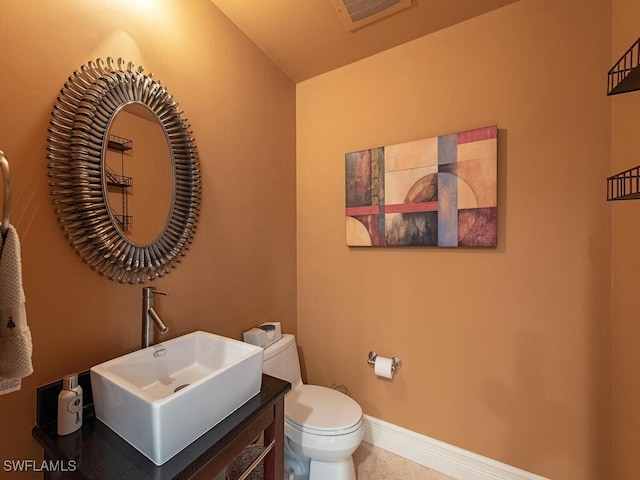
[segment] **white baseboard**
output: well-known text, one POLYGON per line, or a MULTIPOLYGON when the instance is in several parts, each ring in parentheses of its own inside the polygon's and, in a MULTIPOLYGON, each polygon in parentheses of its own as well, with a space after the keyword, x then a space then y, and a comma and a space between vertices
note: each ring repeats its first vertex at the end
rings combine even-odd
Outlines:
POLYGON ((365 428, 364 441, 414 462, 459 480, 550 480, 545 478, 443 442, 364 414, 364 424, 365 428))

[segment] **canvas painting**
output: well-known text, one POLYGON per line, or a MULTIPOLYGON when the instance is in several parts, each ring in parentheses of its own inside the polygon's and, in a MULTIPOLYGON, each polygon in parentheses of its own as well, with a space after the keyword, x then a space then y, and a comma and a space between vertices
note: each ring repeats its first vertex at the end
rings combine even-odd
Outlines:
POLYGON ((449 247, 497 247, 497 125, 394 145, 379 147, 345 154, 346 184, 346 242, 348 246, 426 246, 449 247))

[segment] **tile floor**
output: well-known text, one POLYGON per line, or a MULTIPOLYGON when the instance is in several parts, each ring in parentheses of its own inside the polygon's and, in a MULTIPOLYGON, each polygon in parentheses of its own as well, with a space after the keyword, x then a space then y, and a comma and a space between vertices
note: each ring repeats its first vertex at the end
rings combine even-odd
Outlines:
POLYGON ((358 480, 455 480, 450 477, 410 461, 367 443, 363 441, 354 455, 354 461, 357 473, 358 480))

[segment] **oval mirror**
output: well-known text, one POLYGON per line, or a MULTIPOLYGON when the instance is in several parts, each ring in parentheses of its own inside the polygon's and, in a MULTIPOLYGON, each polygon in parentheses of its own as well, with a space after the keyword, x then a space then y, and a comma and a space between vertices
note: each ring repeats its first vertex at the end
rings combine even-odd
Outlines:
POLYGON ((72 74, 61 90, 53 109, 47 141, 50 192, 53 197, 54 210, 66 236, 82 260, 99 273, 122 283, 142 283, 168 273, 191 243, 199 216, 201 184, 197 151, 190 127, 178 105, 164 87, 150 75, 143 74, 144 69, 118 59, 117 66, 110 57, 105 62, 100 59, 83 66, 72 74), (154 131, 147 146, 138 130, 141 125, 154 131), (107 157, 112 149, 121 150, 120 164, 107 157), (134 168, 133 159, 136 154, 145 159, 143 166, 134 168), (126 140, 132 141, 130 158, 124 159, 126 140), (149 122, 130 129, 120 123, 149 122), (109 169, 113 169, 117 175, 110 180, 109 169), (131 218, 128 226, 126 216, 131 218))
POLYGON ((108 132, 108 138, 103 147, 103 170, 102 174, 103 188, 107 193, 108 210, 113 221, 123 235, 137 245, 149 245, 157 239, 164 229, 171 209, 173 186, 173 165, 164 132, 158 120, 150 109, 140 102, 131 102, 122 106, 112 119, 108 132))

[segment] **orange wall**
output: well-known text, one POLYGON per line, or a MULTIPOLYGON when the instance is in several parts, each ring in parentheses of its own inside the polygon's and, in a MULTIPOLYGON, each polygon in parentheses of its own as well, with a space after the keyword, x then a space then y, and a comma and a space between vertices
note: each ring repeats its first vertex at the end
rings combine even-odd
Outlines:
POLYGON ((310 382, 323 384, 344 383, 367 414, 555 480, 601 480, 610 478, 611 345, 610 316, 610 227, 604 180, 608 173, 610 153, 610 103, 605 94, 607 72, 610 66, 610 2, 597 0, 522 0, 504 8, 298 84, 297 103, 298 336, 310 382), (424 138, 493 124, 499 125, 499 247, 493 250, 418 248, 349 248, 345 246, 344 153, 424 138), (384 356, 399 355, 405 364, 392 381, 377 379, 365 360, 370 349, 384 356))
POLYGON ((38 459, 42 451, 29 433, 35 419, 35 388, 73 371, 82 371, 99 362, 140 347, 142 286, 120 285, 98 275, 81 262, 67 242, 55 219, 47 185, 46 132, 54 100, 69 75, 91 59, 119 56, 143 66, 175 96, 193 128, 202 165, 203 195, 200 223, 192 247, 176 270, 152 284, 171 295, 158 300, 158 311, 171 330, 168 337, 202 329, 241 339, 241 332, 262 321, 282 321, 285 331, 296 331, 295 200, 295 86, 207 0, 190 0, 188 9, 182 0, 156 0, 146 3, 127 0, 69 0, 54 2, 9 0, 0 2, 0 52, 0 146, 11 162, 13 193, 12 221, 20 235, 28 320, 34 340, 34 374, 24 380, 21 392, 0 396, 0 459, 38 459))
MULTIPOLYGON (((640 350, 638 346, 640 331, 637 296, 638 292, 638 273, 640 269, 640 254, 638 250, 640 202, 612 202, 612 281, 614 355, 613 359, 614 405, 614 460, 616 480, 635 480, 640 478, 640 459, 636 453, 640 441, 640 350)), ((611 97, 612 113, 612 157, 610 174, 614 174, 639 165, 638 144, 638 120, 640 116, 640 92, 635 92, 611 97)), ((618 60, 638 38, 640 30, 640 3, 632 0, 613 0, 613 25, 611 65, 618 60)))

